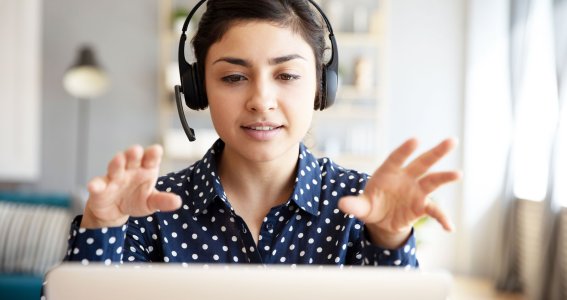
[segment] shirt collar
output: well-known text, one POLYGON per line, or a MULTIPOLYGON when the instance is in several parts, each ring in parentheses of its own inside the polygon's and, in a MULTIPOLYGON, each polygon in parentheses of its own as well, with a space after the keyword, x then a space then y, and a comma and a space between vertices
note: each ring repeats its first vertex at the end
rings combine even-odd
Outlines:
POLYGON ((302 142, 300 145, 298 164, 294 189, 291 198, 291 200, 295 202, 298 207, 313 215, 317 215, 319 204, 319 197, 321 194, 321 184, 322 178, 320 166, 318 161, 302 142))
MULTIPOLYGON (((195 215, 200 215, 214 200, 219 199, 224 202, 226 206, 232 209, 225 192, 221 184, 218 174, 217 156, 224 150, 225 143, 219 138, 206 153, 201 160, 198 161, 188 169, 192 174, 189 181, 189 193, 201 190, 199 197, 190 197, 196 200, 192 203, 195 209, 195 215)), ((300 144, 298 163, 294 189, 290 199, 301 209, 315 216, 318 211, 322 177, 319 163, 303 143, 300 144)))
POLYGON ((224 150, 224 143, 222 140, 218 139, 206 153, 201 160, 198 161, 192 166, 188 170, 191 175, 190 179, 189 194, 201 191, 197 198, 192 196, 195 215, 199 215, 206 210, 209 205, 218 198, 222 200, 228 207, 232 209, 227 200, 226 194, 220 183, 220 179, 218 175, 217 156, 224 150))

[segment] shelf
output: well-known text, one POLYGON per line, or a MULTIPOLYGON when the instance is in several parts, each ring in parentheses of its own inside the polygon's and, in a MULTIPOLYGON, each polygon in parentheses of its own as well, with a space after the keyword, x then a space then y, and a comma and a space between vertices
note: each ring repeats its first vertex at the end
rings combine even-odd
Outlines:
POLYGON ((202 157, 218 138, 218 136, 213 129, 196 129, 196 135, 197 139, 193 142, 189 142, 183 129, 178 129, 170 128, 163 135, 164 156, 169 159, 176 160, 194 161, 202 157))
POLYGON ((349 105, 337 105, 337 106, 323 112, 317 113, 315 117, 319 119, 326 120, 331 119, 339 119, 339 121, 342 121, 350 119, 373 120, 377 118, 377 114, 374 110, 370 110, 366 109, 353 107, 349 105))
POLYGON ((381 44, 381 39, 379 35, 368 33, 362 33, 340 32, 335 32, 336 41, 339 46, 358 46, 375 47, 379 47, 381 44))
POLYGON ((372 98, 376 98, 380 92, 378 87, 373 87, 366 89, 360 89, 353 85, 341 85, 338 89, 337 93, 337 97, 341 99, 349 99, 372 98))

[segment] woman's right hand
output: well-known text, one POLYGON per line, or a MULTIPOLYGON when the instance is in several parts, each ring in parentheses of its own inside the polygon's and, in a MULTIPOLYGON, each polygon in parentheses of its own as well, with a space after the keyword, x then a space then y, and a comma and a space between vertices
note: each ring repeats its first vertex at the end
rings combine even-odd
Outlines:
POLYGON ((181 206, 181 198, 175 194, 157 191, 155 187, 163 150, 161 146, 155 145, 144 150, 140 145, 134 145, 124 152, 117 153, 109 164, 106 176, 93 178, 88 184, 89 197, 86 204, 81 224, 82 228, 96 228, 120 226, 126 223, 129 216, 139 217, 149 215, 158 210, 163 211, 175 210, 181 206))

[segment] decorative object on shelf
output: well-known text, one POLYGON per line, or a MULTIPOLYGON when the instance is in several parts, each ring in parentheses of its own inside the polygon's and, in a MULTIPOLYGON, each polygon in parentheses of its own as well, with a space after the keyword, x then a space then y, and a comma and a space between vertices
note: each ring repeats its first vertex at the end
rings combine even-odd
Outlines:
POLYGON ((67 92, 78 100, 79 105, 78 118, 77 145, 76 182, 77 186, 84 186, 86 183, 86 171, 88 132, 89 104, 91 99, 101 96, 109 88, 109 80, 107 75, 99 65, 96 60, 94 50, 89 46, 82 46, 79 50, 77 59, 73 64, 66 72, 63 78, 63 84, 64 88, 67 92))
MULTIPOLYGON (((181 34, 184 22, 189 12, 188 8, 183 7, 179 7, 174 9, 171 16, 173 32, 176 35, 181 34)), ((192 32, 194 32, 197 23, 199 23, 201 15, 200 14, 196 14, 193 19, 193 20, 188 26, 187 31, 189 36, 192 36, 192 32)))
POLYGON ((371 89, 374 81, 373 78, 373 71, 372 60, 368 57, 364 56, 360 56, 355 59, 354 74, 354 84, 357 90, 362 91, 371 89))
POLYGON ((176 34, 180 34, 182 31, 183 24, 186 16, 188 12, 187 12, 185 8, 177 8, 172 11, 171 21, 172 21, 171 27, 172 25, 172 31, 176 34))
POLYGON ((383 10, 379 9, 375 9, 372 13, 369 26, 369 33, 381 36, 384 34, 385 27, 383 14, 384 14, 383 10))

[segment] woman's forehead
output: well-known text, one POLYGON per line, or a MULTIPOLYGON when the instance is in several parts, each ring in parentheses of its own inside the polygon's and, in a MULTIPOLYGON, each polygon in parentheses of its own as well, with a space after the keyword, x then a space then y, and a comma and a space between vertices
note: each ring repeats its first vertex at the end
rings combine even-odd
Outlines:
POLYGON ((211 45, 207 56, 207 60, 220 56, 226 56, 245 57, 250 59, 262 57, 274 57, 293 54, 298 54, 309 60, 314 60, 313 48, 305 41, 301 35, 290 27, 265 21, 239 21, 231 24, 230 28, 224 34, 219 41, 211 45))

